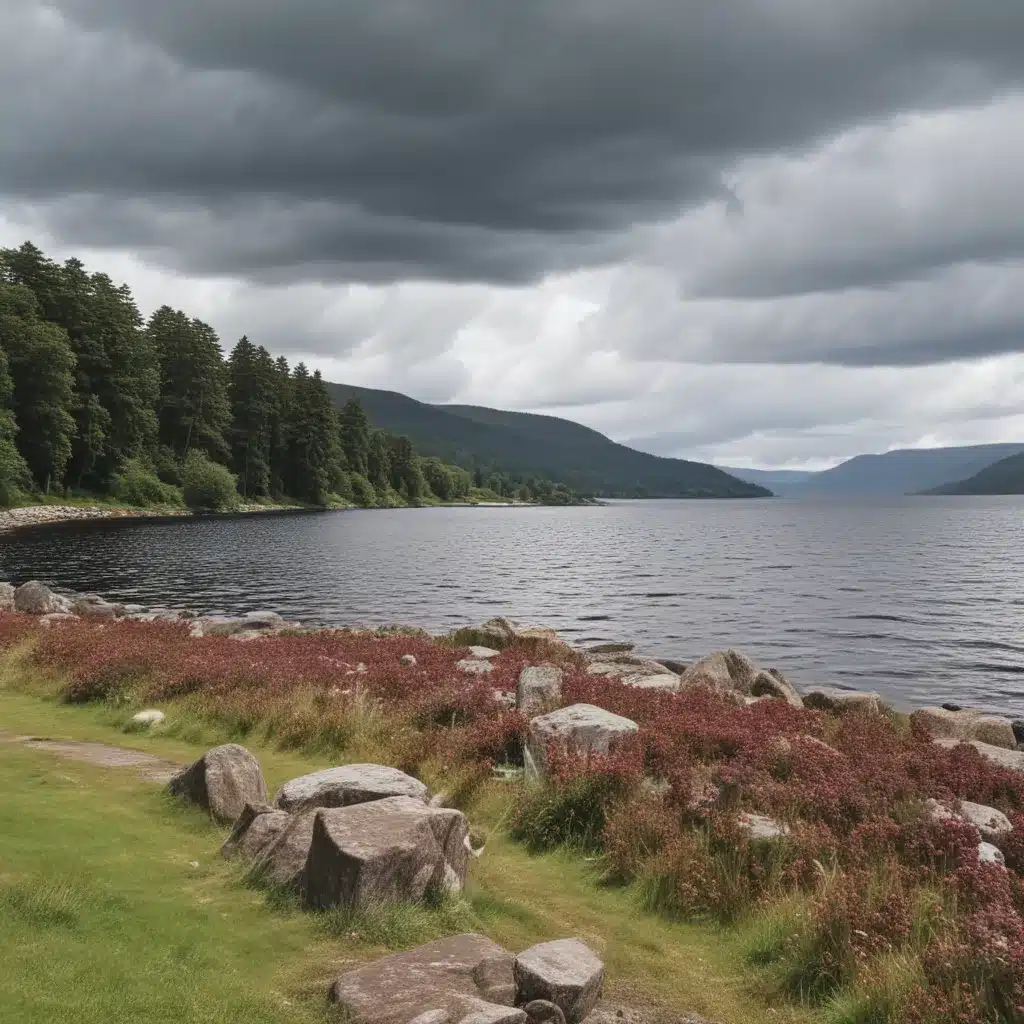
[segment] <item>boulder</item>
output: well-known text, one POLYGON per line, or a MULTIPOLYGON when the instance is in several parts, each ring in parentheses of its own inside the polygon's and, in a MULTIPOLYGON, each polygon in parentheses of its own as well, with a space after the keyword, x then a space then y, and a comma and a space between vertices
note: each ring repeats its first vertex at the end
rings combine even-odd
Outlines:
POLYGON ((749 696, 751 687, 759 671, 752 661, 740 652, 731 649, 723 652, 716 652, 701 659, 688 667, 681 677, 683 687, 702 686, 721 692, 734 692, 749 696))
POLYGON ((494 667, 490 661, 479 659, 471 658, 461 660, 456 663, 456 668, 463 673, 477 675, 486 675, 490 674, 494 671, 494 667))
POLYGON ((741 828, 751 841, 773 841, 781 839, 790 834, 790 829, 785 825, 766 815, 750 812, 740 813, 739 822, 741 828))
POLYGON ((263 804, 267 802, 267 790, 258 762, 244 747, 236 744, 228 744, 211 749, 192 765, 171 780, 168 787, 169 792, 207 810, 217 822, 232 823, 242 812, 246 803, 263 804))
POLYGON ((191 628, 192 635, 198 637, 228 637, 240 632, 251 628, 244 619, 221 616, 203 616, 193 621, 191 628))
POLYGON ((489 660, 498 657, 500 653, 498 650, 480 645, 472 645, 469 649, 472 658, 477 659, 489 660))
POLYGON ((544 627, 521 627, 505 618, 493 618, 479 626, 460 629, 451 634, 451 641, 458 647, 482 646, 500 651, 513 644, 518 644, 539 648, 560 642, 555 631, 544 627))
POLYGON ((530 721, 528 746, 531 757, 538 767, 544 765, 548 744, 560 743, 577 752, 607 754, 615 742, 637 731, 638 725, 631 720, 595 706, 586 704, 576 704, 533 719, 530 721))
POLYGON ((1003 854, 997 847, 990 843, 984 841, 978 844, 978 855, 980 864, 993 864, 1005 869, 1005 858, 1003 854))
POLYGON ((527 1004, 535 1000, 544 1000, 557 1006, 562 1012, 568 1024, 578 1024, 594 1009, 602 994, 604 979, 604 965, 585 944, 576 939, 563 939, 536 945, 515 957, 514 970, 518 1004, 527 1004))
POLYGON ((80 597, 73 602, 73 612, 83 618, 105 621, 111 621, 117 617, 115 606, 102 600, 94 601, 84 597, 80 597))
POLYGON ((165 713, 156 709, 146 709, 135 714, 130 721, 134 724, 151 726, 162 724, 166 718, 165 713))
POLYGON ((650 674, 641 672, 628 674, 618 678, 623 685, 641 689, 658 690, 671 693, 679 692, 681 685, 680 678, 674 674, 670 673, 650 674))
POLYGON ((534 1000, 521 1007, 531 1024, 566 1024, 565 1016, 558 1006, 546 1000, 534 1000))
POLYGON ((630 653, 635 650, 635 644, 629 643, 602 643, 590 647, 584 652, 586 656, 601 655, 608 655, 630 653))
POLYGON ((425 804, 407 797, 396 797, 374 802, 317 811, 313 825, 312 841, 305 869, 306 898, 311 906, 324 908, 338 905, 359 910, 384 904, 421 901, 431 888, 462 888, 469 856, 468 829, 464 816, 455 810, 429 808, 425 804))
POLYGON ((306 867, 312 842, 314 825, 319 809, 312 809, 292 815, 275 808, 274 814, 285 816, 272 818, 264 814, 254 814, 251 826, 255 831, 250 839, 245 836, 247 829, 241 817, 238 822, 242 826, 238 844, 239 852, 244 854, 247 849, 257 849, 251 868, 251 876, 269 885, 306 892, 306 867))
MULTIPOLYGON (((972 747, 988 760, 1002 767, 1024 772, 1024 751, 1017 751, 995 746, 979 741, 968 741, 968 745, 972 747)), ((962 741, 958 739, 949 737, 934 737, 934 742, 938 745, 951 750, 961 745, 962 741)))
POLYGON ((873 691, 860 691, 821 686, 812 688, 803 694, 803 703, 805 707, 839 714, 846 710, 857 709, 873 714, 880 714, 882 703, 880 694, 873 691))
POLYGON ((978 829, 983 840, 994 842, 1013 831, 1013 825, 1005 815, 997 809, 968 801, 960 801, 958 813, 939 801, 932 799, 927 802, 927 809, 932 818, 939 821, 957 818, 968 821, 978 829))
POLYGON ((0 584, 0 612, 13 612, 15 609, 15 589, 12 584, 5 582, 0 584))
POLYGON ((561 670, 552 666, 527 666, 521 671, 517 686, 517 707, 528 715, 534 715, 540 710, 560 702, 563 674, 561 670))
POLYGON ((661 674, 676 678, 676 674, 661 662, 651 658, 629 653, 623 653, 596 657, 587 659, 587 674, 621 677, 632 675, 656 675, 661 674))
POLYGON ((749 695, 755 697, 767 696, 783 699, 793 706, 799 708, 803 708, 803 700, 789 681, 777 670, 771 669, 766 671, 759 671, 750 685, 749 695))
POLYGON ((1024 744, 1024 719, 1016 719, 1011 724, 1017 744, 1020 745, 1024 744))
POLYGON ((49 628, 66 623, 79 621, 79 617, 71 613, 65 612, 56 612, 41 615, 38 621, 40 626, 44 628, 49 628))
POLYGON ((927 728, 933 736, 959 739, 965 741, 978 741, 986 744, 1011 750, 1017 747, 1011 720, 972 709, 950 711, 940 707, 926 707, 914 711, 910 719, 927 728))
POLYGON ((240 856, 249 861, 256 861, 293 821, 292 815, 266 804, 255 804, 247 803, 235 823, 231 835, 221 847, 221 856, 227 858, 240 856))
POLYGON ((401 664, 407 667, 416 667, 418 663, 416 657, 412 654, 406 654, 401 656, 400 661, 401 664))
POLYGON ((275 796, 274 805, 280 809, 292 811, 301 808, 326 808, 343 807, 398 796, 407 796, 425 803, 429 796, 428 788, 421 782, 393 767, 373 764, 352 764, 324 770, 294 779, 284 784, 275 796))
POLYGON ((527 1020, 525 1012, 514 1008, 513 957, 483 935, 468 934, 448 937, 409 951, 394 954, 347 972, 332 985, 328 997, 357 1024, 522 1024, 527 1020))
POLYGON ((50 588, 37 581, 30 581, 17 588, 14 595, 14 609, 19 612, 35 615, 45 615, 55 613, 63 613, 69 610, 59 596, 53 593, 50 588))
POLYGON ((263 630, 270 631, 283 629, 286 624, 282 616, 277 612, 266 610, 253 610, 242 615, 243 629, 250 630, 263 630))

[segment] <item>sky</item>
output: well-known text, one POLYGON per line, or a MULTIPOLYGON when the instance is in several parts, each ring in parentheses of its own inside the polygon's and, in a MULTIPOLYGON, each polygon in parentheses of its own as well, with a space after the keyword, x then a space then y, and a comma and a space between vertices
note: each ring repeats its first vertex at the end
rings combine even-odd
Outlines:
POLYGON ((1024 439, 1024 4, 1007 0, 529 0, 51 0, 0 0, 0 246, 30 239, 56 258, 72 255, 130 285, 145 315, 165 302, 210 322, 228 347, 241 335, 339 381, 400 391, 425 401, 470 403, 570 417, 650 452, 739 466, 819 468, 863 451, 1024 439))

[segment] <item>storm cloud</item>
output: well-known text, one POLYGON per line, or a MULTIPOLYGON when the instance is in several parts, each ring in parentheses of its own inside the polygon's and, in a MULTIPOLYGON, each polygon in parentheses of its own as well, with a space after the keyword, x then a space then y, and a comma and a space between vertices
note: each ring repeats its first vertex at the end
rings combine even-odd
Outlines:
POLYGON ((243 331, 274 349, 310 359, 337 378, 406 390, 422 398, 553 409, 661 451, 771 464, 829 459, 891 444, 983 440, 1018 428, 1024 405, 992 396, 986 367, 1001 366, 1000 380, 1016 379, 1024 313, 1024 135, 1024 7, 1001 0, 843 0, 718 0, 527 0, 499 5, 470 0, 301 0, 285 5, 264 0, 50 0, 1 0, 0 95, 0 236, 32 238, 119 267, 141 297, 151 280, 230 339, 243 331), (734 388, 749 385, 743 404, 711 400, 706 388, 734 388))

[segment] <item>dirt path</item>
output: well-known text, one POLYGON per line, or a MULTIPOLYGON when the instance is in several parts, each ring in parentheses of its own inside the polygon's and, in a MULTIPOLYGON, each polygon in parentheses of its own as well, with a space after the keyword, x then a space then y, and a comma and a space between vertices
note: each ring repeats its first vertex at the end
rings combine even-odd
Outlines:
POLYGON ((137 751, 95 742, 64 740, 53 740, 29 736, 20 736, 0 729, 0 743, 12 743, 49 753, 61 759, 74 760, 109 768, 122 768, 131 769, 145 779, 160 783, 166 783, 182 769, 182 765, 137 751))

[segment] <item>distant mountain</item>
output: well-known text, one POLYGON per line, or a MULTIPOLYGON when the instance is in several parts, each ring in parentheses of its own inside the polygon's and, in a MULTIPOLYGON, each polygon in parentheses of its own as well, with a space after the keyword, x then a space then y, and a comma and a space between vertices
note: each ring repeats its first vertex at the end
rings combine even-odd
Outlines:
POLYGON ((745 498, 770 496, 772 491, 739 479, 707 464, 649 455, 615 443, 597 431, 558 417, 501 411, 483 407, 430 405, 398 393, 339 384, 328 384, 335 402, 340 405, 353 395, 359 399, 375 426, 390 432, 407 436, 422 455, 433 455, 467 466, 542 477, 563 482, 579 492, 609 497, 745 498))
POLYGON ((1024 451, 1024 444, 1009 443, 962 447, 897 450, 882 454, 859 455, 829 470, 814 474, 805 482, 786 488, 786 494, 803 497, 843 497, 918 494, 971 476, 1001 459, 1024 451))
POLYGON ((800 486, 806 483, 813 477, 818 474, 814 471, 777 470, 762 470, 719 466, 718 468, 729 474, 747 482, 765 487, 773 491, 776 495, 783 496, 796 493, 800 486))
POLYGON ((968 478, 934 488, 926 493, 956 495, 989 495, 1024 494, 1024 451, 992 463, 968 478))

